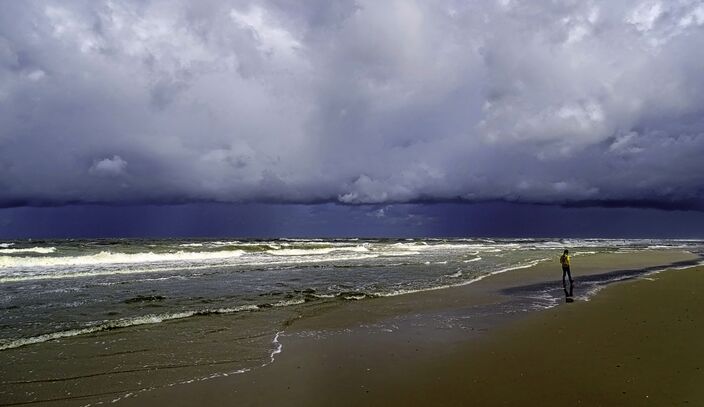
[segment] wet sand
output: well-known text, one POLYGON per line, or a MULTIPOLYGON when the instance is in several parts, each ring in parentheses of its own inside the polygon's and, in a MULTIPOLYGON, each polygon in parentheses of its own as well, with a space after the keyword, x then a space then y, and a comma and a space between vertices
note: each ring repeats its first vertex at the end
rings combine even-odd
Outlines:
MULTIPOLYGON (((138 393, 119 401, 124 405, 391 405, 702 405, 704 393, 698 386, 704 378, 704 347, 701 343, 704 321, 700 314, 704 301, 696 288, 704 285, 704 267, 676 270, 610 285, 588 301, 579 301, 538 312, 491 312, 507 304, 520 305, 520 288, 558 284, 554 264, 544 264, 530 269, 493 276, 471 285, 388 298, 353 302, 327 309, 318 309, 293 321, 279 337, 283 348, 274 363, 247 373, 138 393)), ((580 280, 614 271, 671 263, 694 257, 680 252, 647 252, 632 256, 622 254, 575 258, 576 295, 580 295, 580 280)))

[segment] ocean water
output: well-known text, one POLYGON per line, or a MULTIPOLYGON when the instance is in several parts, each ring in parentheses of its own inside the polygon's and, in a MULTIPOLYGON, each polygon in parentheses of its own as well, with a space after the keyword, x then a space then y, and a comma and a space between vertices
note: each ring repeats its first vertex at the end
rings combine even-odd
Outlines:
POLYGON ((261 312, 311 302, 352 301, 467 284, 492 274, 519 270, 546 261, 554 261, 567 246, 575 256, 606 252, 627 252, 657 248, 677 248, 700 250, 701 241, 657 240, 481 239, 370 239, 182 240, 106 239, 87 240, 1 241, 0 247, 0 351, 62 338, 186 318, 254 311, 261 312))

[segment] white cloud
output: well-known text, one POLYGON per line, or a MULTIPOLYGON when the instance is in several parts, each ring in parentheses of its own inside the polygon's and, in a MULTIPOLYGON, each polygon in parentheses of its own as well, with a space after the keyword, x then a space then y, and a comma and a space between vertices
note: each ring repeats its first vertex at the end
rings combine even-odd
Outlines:
POLYGON ((661 2, 657 1, 648 1, 637 5, 632 12, 626 19, 627 22, 634 25, 639 31, 648 31, 653 28, 657 20, 663 13, 663 7, 661 2))
POLYGON ((94 175, 103 176, 108 176, 112 177, 122 175, 125 173, 127 166, 127 162, 119 156, 115 155, 112 157, 99 160, 95 161, 93 165, 90 167, 89 172, 94 175))
POLYGON ((45 72, 40 69, 35 69, 27 74, 27 78, 30 80, 35 82, 40 80, 46 76, 45 72))
POLYGON ((245 12, 241 12, 235 9, 230 11, 230 15, 233 20, 241 26, 250 30, 259 44, 260 49, 266 52, 291 53, 301 46, 291 33, 284 28, 278 25, 268 14, 264 8, 257 6, 252 6, 245 12))

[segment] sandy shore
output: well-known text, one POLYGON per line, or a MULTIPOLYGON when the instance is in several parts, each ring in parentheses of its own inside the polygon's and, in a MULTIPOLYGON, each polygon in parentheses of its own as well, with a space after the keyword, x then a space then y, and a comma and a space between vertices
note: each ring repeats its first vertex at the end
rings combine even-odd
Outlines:
MULTIPOLYGON (((704 393, 698 386, 704 378, 702 334, 704 321, 700 314, 704 301, 697 289, 704 284, 704 267, 674 270, 609 286, 593 298, 537 312, 488 313, 520 299, 521 288, 557 284, 554 264, 545 264, 522 272, 497 275, 467 286, 353 303, 327 310, 318 310, 295 321, 278 337, 283 351, 275 356, 275 362, 247 373, 138 393, 119 401, 124 405, 403 405, 681 405, 702 405, 704 393)), ((577 282, 576 295, 589 278, 612 275, 614 270, 626 270, 660 265, 693 258, 681 252, 648 252, 637 256, 610 255, 586 258, 575 267, 577 282)))

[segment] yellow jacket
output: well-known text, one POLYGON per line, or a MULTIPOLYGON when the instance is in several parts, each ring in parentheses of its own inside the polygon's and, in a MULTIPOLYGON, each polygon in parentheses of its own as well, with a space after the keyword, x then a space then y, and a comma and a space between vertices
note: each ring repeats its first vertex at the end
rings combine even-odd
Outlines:
POLYGON ((560 258, 560 263, 564 266, 570 266, 570 256, 568 255, 562 255, 560 258))

